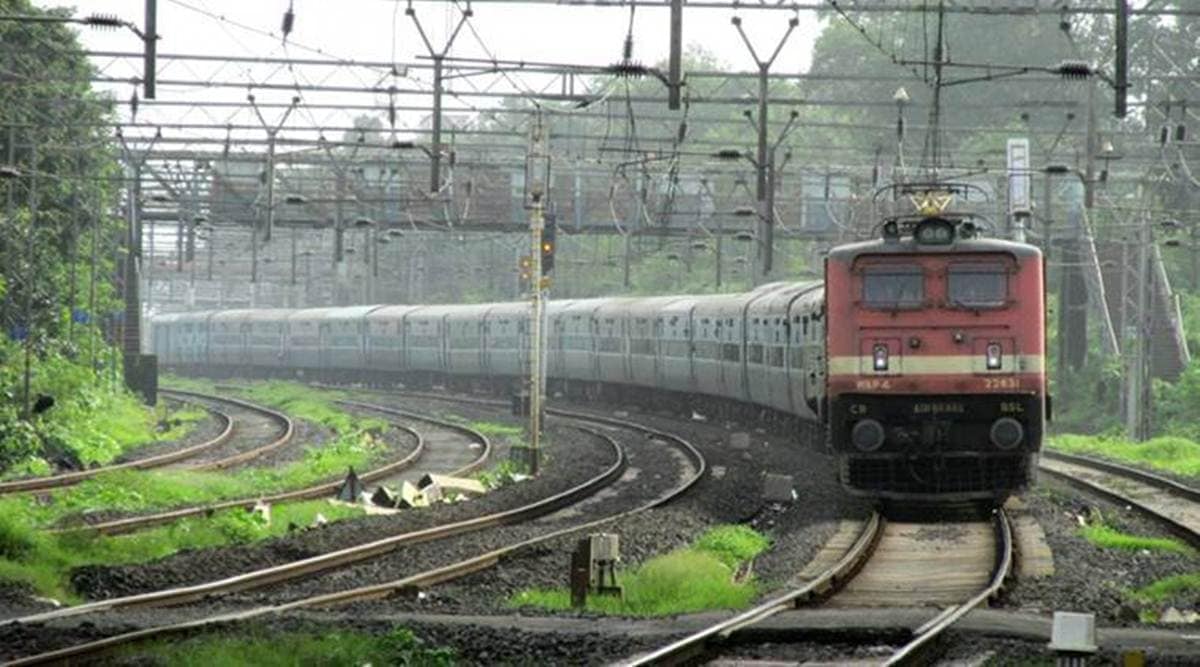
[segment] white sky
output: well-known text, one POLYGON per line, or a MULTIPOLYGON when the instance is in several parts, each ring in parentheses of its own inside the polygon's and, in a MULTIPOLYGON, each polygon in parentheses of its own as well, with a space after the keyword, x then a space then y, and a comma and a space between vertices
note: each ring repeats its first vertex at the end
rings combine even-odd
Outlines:
MULTIPOLYGON (((159 53, 284 57, 319 57, 303 47, 315 47, 340 58, 383 61, 395 61, 414 62, 426 51, 411 19, 404 14, 405 3, 388 0, 294 0, 295 25, 286 50, 279 40, 238 27, 234 23, 277 34, 288 0, 159 0, 159 53), (201 14, 201 10, 225 17, 227 22, 201 14)), ((619 61, 630 14, 629 7, 557 6, 479 3, 473 6, 475 35, 464 26, 450 55, 485 57, 484 45, 496 58, 602 65, 619 61)), ((159 63, 159 79, 210 79, 241 82, 258 81, 371 85, 389 83, 384 73, 358 68, 350 71, 324 67, 304 67, 294 75, 277 67, 213 63, 170 63, 164 60, 159 63)), ((691 9, 684 12, 684 44, 700 44, 734 70, 749 71, 756 67, 730 20, 733 10, 691 9)), ((648 64, 665 59, 668 47, 668 10, 643 8, 636 10, 634 25, 634 58, 648 64)), ((209 122, 258 123, 249 110, 142 107, 138 120, 153 122, 209 122)), ((742 10, 743 25, 762 58, 771 53, 786 30, 792 12, 742 10)), ((777 60, 772 72, 799 72, 807 69, 818 27, 814 12, 801 12, 800 23, 777 60)), ((441 44, 459 16, 458 8, 448 3, 416 2, 414 8, 434 46, 441 44)), ((113 14, 140 25, 143 21, 144 0, 78 0, 76 15, 113 14)), ((139 51, 141 42, 131 32, 81 29, 82 43, 90 50, 139 51)), ((159 100, 245 100, 246 89, 204 89, 159 85, 159 100)), ((315 110, 300 112, 288 125, 347 125, 354 113, 315 110)), ((140 76, 141 60, 96 59, 104 75, 125 78, 140 76)), ((304 101, 386 105, 386 96, 357 94, 321 95, 305 93, 304 101)), ((258 101, 287 103, 294 92, 261 90, 255 92, 258 101)), ((480 88, 512 90, 508 82, 492 76, 472 80, 480 88)), ((526 74, 516 76, 517 84, 541 89, 549 80, 526 74)), ((97 84, 114 90, 118 100, 130 98, 132 84, 97 84)), ((429 94, 398 99, 397 104, 429 104, 429 94)), ((419 123, 420 113, 402 114, 397 126, 419 123)), ((428 89, 428 70, 411 70, 410 75, 423 81, 418 87, 428 89)), ((65 3, 53 0, 35 0, 39 6, 57 6, 65 3)), ((466 80, 453 83, 455 90, 469 90, 466 80)), ((474 98, 471 103, 486 107, 496 102, 474 98)), ((265 114, 270 122, 280 111, 265 114)))

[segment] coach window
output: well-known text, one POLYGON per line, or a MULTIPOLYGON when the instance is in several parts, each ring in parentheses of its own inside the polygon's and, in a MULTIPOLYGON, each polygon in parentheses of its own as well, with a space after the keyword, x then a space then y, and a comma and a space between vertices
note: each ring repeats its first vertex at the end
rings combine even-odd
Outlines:
POLYGON ((947 270, 947 288, 948 306, 955 308, 999 308, 1004 306, 1008 299, 1008 272, 1002 263, 988 263, 986 264, 952 264, 947 270))
POLYGON ((876 266, 865 268, 862 273, 862 303, 869 308, 890 310, 921 307, 924 297, 924 275, 918 266, 876 266))

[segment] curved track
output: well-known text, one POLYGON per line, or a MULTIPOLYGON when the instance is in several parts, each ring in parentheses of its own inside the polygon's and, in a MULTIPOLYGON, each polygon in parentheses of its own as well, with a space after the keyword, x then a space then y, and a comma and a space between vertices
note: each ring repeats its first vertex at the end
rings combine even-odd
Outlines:
MULTIPOLYGON (((929 560, 912 549, 911 535, 935 524, 888 524, 876 513, 858 527, 857 535, 843 553, 802 585, 744 612, 649 653, 637 656, 621 664, 629 666, 689 664, 716 648, 716 644, 737 632, 802 603, 828 599, 829 604, 858 604, 858 595, 875 596, 875 605, 888 602, 878 598, 878 586, 896 590, 898 603, 905 599, 945 595, 945 590, 922 591, 930 582, 914 575, 917 570, 928 569, 929 560), (859 583, 857 593, 846 588, 859 583)), ((911 640, 882 662, 887 665, 919 664, 923 653, 937 637, 968 612, 996 594, 1012 569, 1012 539, 1007 517, 999 511, 993 519, 992 564, 982 577, 985 583, 963 599, 951 605, 914 631, 911 640)), ((956 574, 974 576, 977 569, 976 559, 947 568, 937 579, 956 574)))
POLYGON ((1040 464, 1041 470, 1078 488, 1135 508, 1148 517, 1163 524, 1194 547, 1200 548, 1200 490, 1146 471, 1106 460, 1046 451, 1040 464))
POLYGON ((291 444, 296 434, 296 424, 289 416, 277 410, 241 399, 181 390, 162 390, 166 393, 189 397, 195 400, 220 404, 233 420, 234 430, 233 436, 216 448, 202 452, 199 461, 188 461, 187 469, 202 470, 225 469, 243 464, 291 444))
MULTIPOLYGON (((692 461, 692 474, 661 496, 636 508, 615 515, 570 526, 393 581, 300 599, 281 604, 216 615, 172 625, 144 629, 96 641, 15 660, 12 665, 41 664, 92 655, 120 645, 153 637, 211 627, 301 608, 342 604, 353 601, 383 598, 402 590, 431 585, 461 577, 494 565, 501 558, 532 546, 662 505, 685 493, 703 477, 707 469, 703 457, 690 442, 659 430, 619 420, 575 413, 561 413, 571 419, 632 428, 674 444, 692 461)), ((284 570, 305 574, 368 558, 406 543, 411 544, 487 527, 519 522, 547 514, 575 503, 620 478, 625 466, 624 452, 612 437, 600 431, 588 430, 614 450, 615 461, 607 470, 587 481, 549 498, 512 510, 390 538, 358 548, 324 555, 254 574, 252 582, 244 576, 200 586, 139 596, 134 599, 114 600, 18 619, 22 623, 34 623, 126 606, 187 602, 223 592, 235 591, 284 579, 284 570)))
POLYGON ((161 467, 195 459, 206 459, 187 467, 195 469, 216 469, 237 465, 289 444, 294 435, 295 425, 289 417, 275 410, 236 399, 178 390, 162 390, 163 394, 178 396, 204 404, 223 424, 221 432, 210 440, 176 450, 123 463, 57 475, 17 480, 0 483, 0 495, 11 493, 59 488, 73 485, 105 473, 121 470, 137 470, 161 467), (248 435, 252 440, 271 438, 267 444, 247 450, 235 441, 243 439, 248 435), (209 405, 215 403, 224 406, 220 409, 209 405))
MULTIPOLYGON (((342 484, 341 479, 304 488, 265 496, 256 496, 178 508, 156 513, 139 515, 74 527, 63 528, 51 532, 90 532, 109 535, 123 534, 192 517, 209 515, 219 511, 236 508, 251 509, 259 503, 274 504, 319 498, 334 494, 342 484)), ((414 441, 414 448, 403 458, 358 475, 361 482, 368 483, 388 479, 413 465, 425 452, 425 441, 421 433, 405 425, 393 423, 393 427, 409 435, 414 441)))

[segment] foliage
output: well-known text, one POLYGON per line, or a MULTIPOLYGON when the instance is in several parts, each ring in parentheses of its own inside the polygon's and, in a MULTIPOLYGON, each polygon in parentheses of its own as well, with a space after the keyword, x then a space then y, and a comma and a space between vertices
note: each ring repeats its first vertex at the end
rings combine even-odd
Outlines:
MULTIPOLYGON (((637 616, 655 616, 694 612, 715 609, 737 609, 747 606, 757 593, 757 586, 752 579, 737 581, 733 576, 738 567, 766 549, 770 542, 767 538, 744 526, 718 526, 706 532, 689 548, 676 550, 653 558, 636 568, 618 573, 618 582, 624 589, 624 598, 596 595, 587 597, 587 609, 606 614, 637 616)), ((570 593, 567 589, 532 589, 519 592, 508 602, 513 607, 533 606, 560 610, 571 608, 570 593)))
POLYGON ((1189 439, 1167 436, 1154 438, 1144 442, 1131 442, 1120 437, 1087 436, 1066 434, 1050 437, 1048 447, 1068 453, 1088 454, 1097 455, 1126 463, 1142 465, 1185 476, 1200 477, 1200 443, 1189 439))
POLYGON ((525 471, 522 466, 512 459, 506 459, 501 461, 494 466, 477 474, 476 479, 484 485, 489 490, 495 489, 513 483, 515 475, 524 473, 525 471))
POLYGON ((252 626, 236 635, 205 635, 129 648, 124 651, 127 656, 149 656, 164 663, 186 667, 208 667, 212 665, 252 665, 264 667, 295 667, 313 665, 401 665, 413 667, 449 667, 457 662, 453 649, 432 647, 409 630, 398 626, 384 636, 338 631, 319 634, 291 633, 282 634, 268 627, 252 626))
POLYGON ((62 348, 48 349, 32 359, 30 396, 46 395, 54 399, 54 406, 28 420, 23 420, 23 351, 19 345, 6 339, 0 339, 0 415, 0 470, 6 476, 49 471, 47 460, 60 461, 72 466, 106 465, 134 447, 152 442, 179 439, 197 421, 204 417, 204 412, 194 408, 172 411, 162 407, 156 411, 145 408, 136 397, 123 388, 100 380, 91 369, 66 355, 62 348), (158 425, 164 421, 174 427, 159 432, 158 425))
POLYGON ((1200 359, 1193 359, 1175 383, 1156 382, 1154 386, 1154 422, 1157 432, 1189 439, 1193 441, 1200 441, 1200 416, 1195 408, 1200 404, 1200 359))
POLYGON ((518 438, 523 435, 523 427, 515 425, 494 422, 478 421, 474 421, 469 424, 470 428, 488 437, 518 438))
POLYGON ((270 523, 258 514, 239 509, 226 510, 209 517, 194 517, 128 535, 98 536, 85 532, 49 534, 36 528, 30 517, 19 504, 7 499, 0 502, 3 515, 0 519, 0 580, 21 581, 32 585, 40 594, 64 601, 74 601, 77 597, 70 587, 69 578, 72 570, 85 565, 114 565, 147 562, 160 559, 182 550, 208 548, 232 544, 246 544, 286 534, 295 527, 303 528, 312 524, 318 513, 330 522, 364 515, 360 508, 321 501, 306 501, 272 506, 270 523))
POLYGON ((770 546, 770 539, 747 526, 736 524, 719 526, 708 530, 695 542, 695 548, 716 556, 721 562, 730 567, 736 567, 741 563, 752 559, 770 546))
POLYGON ((1087 541, 1099 547, 1132 551, 1165 551, 1187 555, 1192 555, 1196 552, 1176 539, 1164 538, 1158 538, 1128 534, 1102 523, 1094 523, 1081 528, 1079 532, 1087 541))

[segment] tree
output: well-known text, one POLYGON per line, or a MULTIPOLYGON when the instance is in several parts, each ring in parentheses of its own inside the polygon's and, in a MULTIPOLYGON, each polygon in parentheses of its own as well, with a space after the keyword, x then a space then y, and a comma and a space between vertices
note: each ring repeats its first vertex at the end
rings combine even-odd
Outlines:
MULTIPOLYGON (((3 60, 6 82, 0 89, 0 163, 20 174, 0 184, 0 378, 0 464, 27 453, 41 431, 23 420, 24 358, 32 355, 34 391, 75 392, 74 382, 91 375, 47 370, 47 364, 66 365, 84 349, 83 340, 94 341, 99 316, 120 310, 112 285, 113 261, 123 226, 107 213, 113 208, 120 172, 114 159, 110 136, 112 104, 89 88, 93 71, 72 32, 62 24, 15 21, 0 22, 0 42, 5 45, 3 60), (50 377, 72 378, 62 386, 48 387, 44 383, 50 377)), ((66 16, 66 10, 38 10, 27 0, 0 0, 0 12, 11 15, 66 16)))

